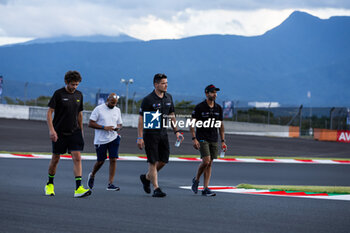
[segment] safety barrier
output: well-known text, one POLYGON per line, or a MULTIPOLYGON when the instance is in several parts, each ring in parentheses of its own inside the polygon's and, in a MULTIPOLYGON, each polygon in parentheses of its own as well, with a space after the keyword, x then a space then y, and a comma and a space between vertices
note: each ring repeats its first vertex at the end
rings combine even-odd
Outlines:
MULTIPOLYGON (((250 135, 263 136, 286 137, 299 137, 299 127, 293 127, 277 125, 240 122, 225 121, 225 133, 229 134, 250 135)), ((39 107, 29 106, 0 104, 0 118, 20 119, 29 120, 37 120, 46 121, 47 107, 39 107)), ((137 128, 138 124, 139 114, 122 114, 123 126, 128 127, 132 127, 137 128)), ((83 111, 83 123, 87 124, 92 111, 83 111)), ((182 128, 182 130, 188 131, 188 128, 182 128)))
POLYGON ((300 135, 300 128, 296 126, 289 126, 289 137, 296 138, 298 138, 300 135))
MULTIPOLYGON (((33 120, 46 121, 48 108, 46 107, 16 105, 0 104, 0 118, 15 119, 29 120, 33 120)), ((138 123, 138 115, 136 114, 122 114, 123 124, 124 126, 129 127, 137 127, 138 123)), ((83 123, 86 124, 89 122, 90 114, 91 116, 91 111, 83 111, 83 123)))
POLYGON ((324 141, 333 141, 350 143, 350 131, 340 130, 336 130, 320 129, 316 129, 318 128, 314 129, 314 138, 315 140, 324 141))
POLYGON ((20 119, 28 120, 29 118, 29 107, 27 106, 14 105, 0 104, 0 118, 20 119))

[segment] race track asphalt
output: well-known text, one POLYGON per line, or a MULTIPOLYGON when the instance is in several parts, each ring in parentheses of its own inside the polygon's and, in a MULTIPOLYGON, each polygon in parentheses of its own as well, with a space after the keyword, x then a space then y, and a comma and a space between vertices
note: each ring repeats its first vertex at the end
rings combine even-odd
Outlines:
MULTIPOLYGON (((227 134, 226 139, 228 147, 227 155, 246 156, 280 156, 284 157, 288 156, 299 157, 350 158, 350 143, 324 142, 317 141, 310 139, 285 138, 254 136, 231 135, 227 134)), ((45 121, 32 121, 8 119, 0 119, 0 151, 21 152, 51 152, 51 143, 48 134, 48 129, 45 121)), ((137 132, 135 128, 123 128, 121 132, 122 138, 119 153, 144 154, 144 152, 139 150, 136 145, 137 132)), ((171 148, 171 154, 176 155, 198 155, 199 153, 192 146, 191 136, 188 132, 184 132, 185 140, 179 148, 174 148, 175 138, 174 134, 169 132, 169 140, 171 148)), ((95 153, 93 142, 94 130, 84 125, 85 145, 84 152, 89 153, 95 153)))
MULTIPOLYGON (((97 175, 92 196, 80 199, 73 198, 74 186, 73 165, 71 160, 62 160, 58 166, 55 182, 56 197, 44 197, 44 188, 47 177, 48 159, 10 159, 0 158, 0 232, 31 232, 35 233, 48 232, 56 233, 71 232, 177 232, 219 232, 265 232, 269 233, 280 232, 330 233, 350 232, 350 201, 326 200, 286 197, 263 196, 244 194, 218 193, 216 197, 204 197, 178 187, 191 184, 191 180, 198 166, 198 162, 171 162, 160 172, 159 179, 160 186, 168 195, 164 198, 158 199, 144 193, 138 176, 147 170, 147 163, 143 161, 118 161, 115 183, 122 189, 118 192, 105 190, 108 177, 108 160, 97 175)), ((350 165, 245 163, 214 163, 211 185, 223 185, 234 186, 241 183, 264 184, 350 186, 350 165)), ((227 139, 233 154, 261 156, 275 155, 294 156, 336 157, 349 158, 349 144, 319 142, 311 140, 273 138, 229 135, 227 139)), ((49 152, 51 149, 46 122, 10 120, 0 119, 0 151, 49 152)), ((125 128, 122 133, 123 137, 121 153, 130 153, 139 152, 135 145, 136 129, 125 128)), ((92 143, 93 131, 85 126, 86 152, 93 152, 92 143)), ((83 160, 83 181, 85 186, 87 176, 95 161, 83 160)), ((196 154, 187 140, 178 153, 174 149, 173 154, 196 154)))
MULTIPOLYGON (((154 198, 144 193, 139 180, 139 174, 143 173, 147 166, 145 162, 120 161, 117 168, 116 183, 122 189, 118 192, 106 191, 108 164, 103 167, 96 176, 96 184, 91 196, 81 199, 73 199, 74 180, 72 172, 72 160, 61 160, 55 179, 56 196, 52 197, 43 196, 49 160, 33 159, 0 159, 0 232, 31 232, 35 233, 48 232, 56 233, 71 232, 199 232, 207 233, 218 232, 308 232, 327 233, 350 232, 350 201, 322 200, 299 198, 262 196, 243 194, 218 193, 216 197, 203 197, 188 190, 178 189, 182 185, 189 185, 199 163, 193 162, 172 162, 161 171, 159 182, 162 188, 168 195, 164 198, 154 198)), ((240 183, 269 184, 330 185, 350 185, 350 165, 271 164, 215 163, 213 169, 211 185, 236 185, 240 183)), ((87 175, 94 163, 93 161, 83 161, 83 182, 86 182, 87 175)))

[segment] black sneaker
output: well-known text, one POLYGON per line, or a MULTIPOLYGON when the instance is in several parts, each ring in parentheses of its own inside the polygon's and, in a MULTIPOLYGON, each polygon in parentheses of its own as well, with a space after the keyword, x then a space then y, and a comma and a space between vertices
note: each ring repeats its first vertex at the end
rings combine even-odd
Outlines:
POLYGON ((145 192, 149 194, 150 193, 151 193, 150 185, 150 181, 148 180, 147 179, 145 174, 141 174, 143 175, 140 175, 140 179, 143 185, 143 188, 145 192))
POLYGON ((108 184, 108 188, 107 186, 106 190, 113 191, 119 191, 120 189, 120 188, 112 184, 108 184))
POLYGON ((154 190, 152 197, 165 197, 166 195, 166 193, 162 192, 163 191, 159 188, 158 188, 154 190))
POLYGON ((92 177, 92 173, 89 173, 87 182, 87 186, 91 189, 93 189, 94 183, 94 177, 92 177))
POLYGON ((216 193, 212 192, 209 188, 205 188, 202 192, 202 195, 205 196, 216 196, 216 193))
POLYGON ((198 189, 199 181, 198 182, 195 178, 195 176, 192 181, 192 188, 191 186, 192 191, 196 194, 198 193, 198 189))

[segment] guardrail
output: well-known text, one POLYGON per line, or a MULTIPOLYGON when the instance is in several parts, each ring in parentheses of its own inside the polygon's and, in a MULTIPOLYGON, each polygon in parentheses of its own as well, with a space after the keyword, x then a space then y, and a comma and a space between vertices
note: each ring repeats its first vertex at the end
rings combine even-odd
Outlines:
MULTIPOLYGON (((286 126, 268 124, 250 123, 242 122, 224 121, 225 129, 225 133, 228 134, 251 135, 264 136, 287 137, 299 137, 299 128, 286 126)), ((0 118, 18 119, 29 120, 35 120, 46 121, 47 107, 40 107, 17 105, 0 104, 0 118)), ((122 114, 123 126, 128 127, 132 127, 137 128, 139 115, 137 114, 122 114)), ((92 111, 83 111, 83 123, 87 124, 92 111)), ((182 130, 188 131, 188 128, 183 128, 182 130)))
MULTIPOLYGON (((47 112, 48 108, 46 107, 16 105, 0 104, 0 118, 15 119, 29 120, 33 120, 46 121, 47 112)), ((135 127, 135 129, 138 125, 138 115, 136 114, 122 114, 123 124, 123 126, 130 127, 135 127)), ((83 111, 83 123, 86 124, 88 123, 91 113, 91 111, 83 111)))
POLYGON ((314 138, 315 140, 324 141, 328 141, 343 142, 350 143, 350 131, 342 130, 337 130, 319 129, 314 129, 314 138))

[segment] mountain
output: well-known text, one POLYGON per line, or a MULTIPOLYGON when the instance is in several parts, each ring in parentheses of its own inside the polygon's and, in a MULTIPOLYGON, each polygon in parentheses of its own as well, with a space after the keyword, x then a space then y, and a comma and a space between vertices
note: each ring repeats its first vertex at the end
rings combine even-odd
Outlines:
POLYGON ((204 87, 212 83, 221 88, 219 100, 259 101, 268 101, 279 102, 284 106, 288 105, 339 106, 349 106, 350 93, 347 89, 350 85, 350 17, 333 17, 323 20, 303 12, 293 12, 285 21, 275 28, 260 36, 247 37, 232 35, 206 35, 174 40, 133 41, 125 42, 100 42, 72 41, 48 43, 25 44, 0 47, 0 75, 4 75, 4 95, 23 98, 25 82, 29 82, 27 93, 28 97, 34 95, 51 95, 53 90, 63 85, 63 75, 68 70, 74 69, 81 72, 83 80, 79 88, 83 90, 87 100, 91 100, 99 89, 103 92, 115 91, 123 95, 125 91, 125 85, 120 83, 121 78, 132 78, 136 81, 129 87, 129 93, 136 93, 136 98, 140 98, 151 91, 153 87, 152 82, 154 73, 162 72, 168 74, 169 91, 177 100, 190 99, 196 102, 204 98, 204 87), (311 99, 307 98, 307 91, 311 91, 311 99))
POLYGON ((106 36, 102 35, 84 36, 76 36, 78 37, 70 36, 66 35, 57 37, 41 38, 36 39, 32 40, 22 43, 23 44, 41 44, 48 43, 69 42, 89 42, 93 43, 112 42, 118 43, 121 42, 132 42, 141 41, 137 39, 124 34, 120 34, 119 36, 106 36))

